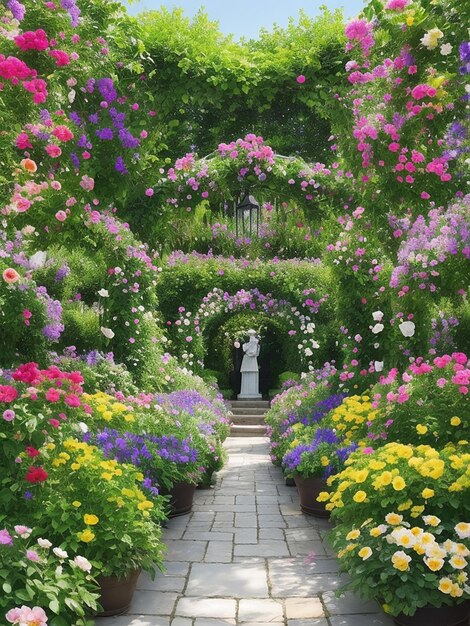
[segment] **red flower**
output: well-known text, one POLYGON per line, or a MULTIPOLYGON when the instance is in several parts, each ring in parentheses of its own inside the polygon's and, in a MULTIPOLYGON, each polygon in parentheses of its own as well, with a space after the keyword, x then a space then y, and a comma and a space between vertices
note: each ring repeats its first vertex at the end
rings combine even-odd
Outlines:
POLYGON ((37 384, 41 379, 41 373, 38 368, 38 364, 33 362, 20 365, 13 374, 13 380, 19 381, 31 384, 37 384))
POLYGON ((58 390, 54 388, 49 388, 46 392, 45 397, 47 401, 52 402, 58 402, 60 399, 60 394, 58 390))
POLYGON ((15 400, 18 396, 18 392, 15 388, 8 385, 4 386, 0 384, 0 402, 11 402, 15 400))
POLYGON ((42 467, 38 467, 30 466, 30 467, 25 477, 28 482, 34 484, 38 483, 43 482, 48 478, 48 474, 42 467))
POLYGON ((29 447, 26 447, 26 451, 29 457, 32 458, 39 456, 40 452, 35 448, 31 446, 27 446, 29 447))

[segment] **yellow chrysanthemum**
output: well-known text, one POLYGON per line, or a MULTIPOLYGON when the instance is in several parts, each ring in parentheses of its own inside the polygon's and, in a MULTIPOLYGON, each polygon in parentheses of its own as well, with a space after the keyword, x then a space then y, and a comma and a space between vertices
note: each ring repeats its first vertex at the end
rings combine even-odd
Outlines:
POLYGON ((353 499, 355 502, 359 503, 363 502, 366 499, 367 495, 365 491, 359 490, 354 494, 353 499))

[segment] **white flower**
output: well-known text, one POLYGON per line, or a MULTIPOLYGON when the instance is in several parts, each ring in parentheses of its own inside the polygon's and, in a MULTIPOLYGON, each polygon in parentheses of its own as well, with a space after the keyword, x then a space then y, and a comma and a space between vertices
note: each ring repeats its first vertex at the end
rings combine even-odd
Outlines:
POLYGON ((317 349, 321 346, 320 345, 317 341, 313 340, 312 339, 311 344, 312 348, 317 349))
POLYGON ((76 96, 76 91, 73 89, 71 89, 68 94, 68 100, 71 105, 74 101, 76 96))
POLYGON ((380 322, 382 320, 384 313, 381 311, 379 310, 372 313, 372 318, 373 316, 374 321, 380 322))
POLYGON ((450 43, 446 43, 446 44, 441 45, 440 49, 441 55, 447 56, 448 55, 451 53, 453 48, 451 44, 450 43))
POLYGON ((98 295, 101 297, 109 297, 109 291, 103 288, 98 291, 98 295))
POLYGON ((53 551, 56 556, 60 559, 64 559, 68 557, 68 553, 64 550, 58 547, 54 548, 53 547, 53 551))
POLYGON ((374 367, 376 372, 380 372, 383 371, 384 362, 382 361, 375 361, 374 363, 374 367))
POLYGON ((47 253, 43 251, 39 251, 30 257, 29 262, 31 269, 38 269, 44 267, 45 263, 46 263, 47 253))
POLYGON ((111 339, 115 336, 115 333, 110 329, 105 327, 101 327, 100 329, 102 333, 106 338, 111 339))
POLYGON ((435 49, 438 44, 438 40, 443 37, 443 32, 437 28, 433 28, 426 33, 420 41, 426 47, 430 50, 435 49))
POLYGON ((378 349, 380 345, 380 343, 374 343, 373 346, 375 349, 378 349))
POLYGON ((92 566, 90 562, 84 557, 80 556, 76 556, 74 559, 74 564, 82 570, 86 572, 90 572, 92 568, 92 566))
POLYGON ((310 348, 306 348, 305 351, 305 355, 309 357, 313 355, 313 353, 311 349, 310 348))
POLYGON ((414 322, 408 321, 403 321, 399 326, 399 328, 404 337, 412 337, 415 333, 415 326, 414 322))
POLYGON ((114 270, 116 274, 120 274, 122 272, 122 268, 121 268, 118 266, 117 265, 114 269, 114 270))
POLYGON ((234 346, 236 349, 240 348, 240 342, 236 341, 234 342, 234 346))
POLYGON ((372 331, 372 333, 377 334, 383 331, 384 329, 384 325, 380 323, 378 323, 371 329, 372 331))
POLYGON ((37 542, 40 547, 48 549, 52 547, 52 543, 46 539, 40 538, 37 541, 37 542))
POLYGON ((78 425, 79 429, 84 433, 86 433, 88 432, 88 428, 87 424, 83 422, 79 422, 78 425))

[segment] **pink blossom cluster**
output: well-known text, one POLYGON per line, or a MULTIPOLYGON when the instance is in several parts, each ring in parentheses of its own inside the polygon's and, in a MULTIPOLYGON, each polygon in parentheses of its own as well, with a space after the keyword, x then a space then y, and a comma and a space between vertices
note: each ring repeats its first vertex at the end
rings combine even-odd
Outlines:
POLYGON ((370 50, 374 45, 375 41, 373 35, 373 24, 363 19, 354 19, 346 25, 345 34, 348 40, 349 40, 346 46, 346 50, 352 50, 358 43, 360 46, 363 54, 366 58, 370 54, 370 50))
POLYGON ((47 49, 49 47, 49 43, 46 32, 42 29, 38 29, 35 31, 26 31, 21 34, 16 36, 14 39, 15 44, 23 51, 32 50, 42 51, 47 49))
POLYGON ((45 611, 41 608, 36 606, 32 608, 24 605, 19 608, 15 608, 8 611, 5 617, 10 624, 22 626, 47 626, 48 619, 45 611))

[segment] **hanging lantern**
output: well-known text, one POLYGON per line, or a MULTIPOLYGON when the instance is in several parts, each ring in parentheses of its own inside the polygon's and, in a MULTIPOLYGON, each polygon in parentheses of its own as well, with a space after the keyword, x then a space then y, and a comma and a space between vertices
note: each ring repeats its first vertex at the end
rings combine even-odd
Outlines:
POLYGON ((260 210, 260 206, 252 195, 245 195, 242 201, 235 207, 236 233, 237 236, 249 236, 258 235, 259 230, 260 210))

